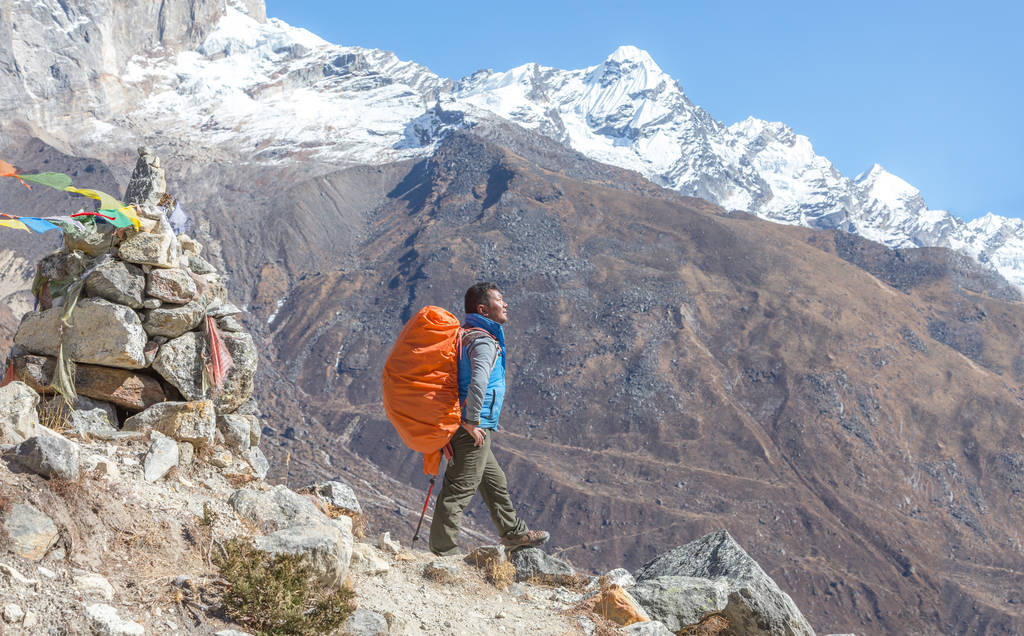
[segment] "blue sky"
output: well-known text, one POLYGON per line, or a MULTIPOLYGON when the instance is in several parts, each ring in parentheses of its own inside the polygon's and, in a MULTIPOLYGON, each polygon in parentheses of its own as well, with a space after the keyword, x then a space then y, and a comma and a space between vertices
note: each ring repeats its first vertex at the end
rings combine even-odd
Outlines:
POLYGON ((456 80, 481 68, 504 70, 530 61, 565 69, 596 65, 622 43, 646 49, 664 70, 680 81, 688 97, 727 125, 750 116, 781 121, 810 138, 816 149, 850 178, 877 162, 920 189, 929 206, 969 219, 990 212, 1024 218, 1024 3, 976 1, 970 3, 901 1, 821 2, 576 2, 347 2, 266 0, 268 15, 307 29, 334 43, 386 49, 456 80))

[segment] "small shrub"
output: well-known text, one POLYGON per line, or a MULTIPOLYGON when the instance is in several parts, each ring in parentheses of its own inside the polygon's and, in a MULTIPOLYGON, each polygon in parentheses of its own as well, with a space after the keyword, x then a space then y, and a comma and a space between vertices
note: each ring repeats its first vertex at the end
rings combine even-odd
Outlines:
POLYGON ((457 578, 446 569, 436 567, 432 567, 429 563, 423 572, 424 578, 442 584, 451 584, 456 582, 457 578))
POLYGON ((262 633, 311 635, 329 633, 342 624, 355 608, 351 601, 355 593, 347 587, 326 589, 316 583, 310 566, 299 556, 283 554, 273 556, 257 550, 248 541, 233 538, 225 544, 223 551, 212 558, 229 586, 220 600, 226 614, 239 623, 262 633))
POLYGON ((52 430, 63 432, 69 429, 73 408, 59 395, 42 403, 37 407, 40 424, 52 430))
POLYGON ((552 587, 563 587, 578 591, 583 589, 588 585, 590 581, 589 577, 576 574, 569 575, 563 574, 537 574, 527 579, 527 583, 552 587))

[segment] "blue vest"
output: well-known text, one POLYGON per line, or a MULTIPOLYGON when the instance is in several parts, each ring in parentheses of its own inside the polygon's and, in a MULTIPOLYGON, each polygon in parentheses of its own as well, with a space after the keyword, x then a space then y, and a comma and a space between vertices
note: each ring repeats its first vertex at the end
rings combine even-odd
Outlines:
MULTIPOLYGON (((471 313, 467 315, 463 326, 467 328, 480 328, 485 330, 496 338, 500 346, 497 360, 489 378, 480 414, 480 427, 486 429, 497 430, 506 387, 505 378, 505 343, 502 325, 479 314, 471 313)), ((465 416, 465 404, 471 379, 471 367, 467 348, 463 348, 458 363, 459 398, 463 408, 463 416, 465 416)))

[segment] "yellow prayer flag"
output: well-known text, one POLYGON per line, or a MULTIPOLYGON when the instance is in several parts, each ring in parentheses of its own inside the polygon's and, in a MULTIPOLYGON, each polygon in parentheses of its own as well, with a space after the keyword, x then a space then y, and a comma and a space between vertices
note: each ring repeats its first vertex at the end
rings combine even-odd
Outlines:
POLYGON ((31 232, 30 228, 22 222, 18 220, 0 220, 0 226, 8 227, 15 229, 21 229, 26 231, 31 232))
POLYGON ((71 187, 68 187, 64 190, 79 194, 100 201, 100 209, 118 210, 124 206, 122 202, 110 195, 101 191, 91 189, 71 187))
POLYGON ((135 212, 134 206, 129 205, 117 209, 126 216, 132 223, 136 229, 141 229, 141 221, 135 212))

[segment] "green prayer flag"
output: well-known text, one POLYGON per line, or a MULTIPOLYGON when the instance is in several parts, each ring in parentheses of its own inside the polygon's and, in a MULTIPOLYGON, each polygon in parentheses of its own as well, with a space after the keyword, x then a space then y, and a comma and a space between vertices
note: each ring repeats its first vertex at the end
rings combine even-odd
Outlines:
POLYGON ((112 220, 105 218, 106 221, 118 228, 134 227, 132 220, 119 210, 115 209, 101 209, 97 211, 105 217, 114 217, 114 219, 112 220))
POLYGON ((23 180, 60 190, 65 190, 72 185, 72 179, 67 175, 62 173, 52 172, 45 172, 36 174, 20 175, 23 180))

